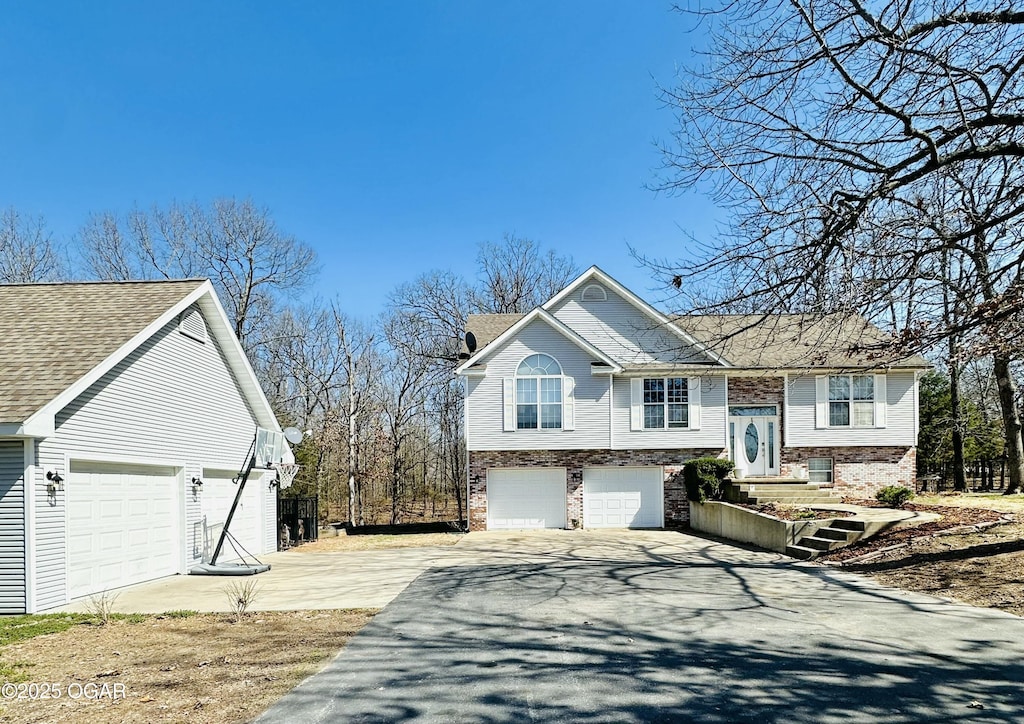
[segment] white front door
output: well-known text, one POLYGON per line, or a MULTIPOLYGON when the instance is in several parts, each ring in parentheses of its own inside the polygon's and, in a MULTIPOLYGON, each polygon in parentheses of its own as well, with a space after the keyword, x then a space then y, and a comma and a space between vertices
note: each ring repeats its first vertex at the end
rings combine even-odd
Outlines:
POLYGON ((779 427, 777 415, 758 415, 743 414, 730 416, 729 422, 731 445, 731 454, 737 470, 745 477, 754 476, 774 476, 779 474, 779 427))

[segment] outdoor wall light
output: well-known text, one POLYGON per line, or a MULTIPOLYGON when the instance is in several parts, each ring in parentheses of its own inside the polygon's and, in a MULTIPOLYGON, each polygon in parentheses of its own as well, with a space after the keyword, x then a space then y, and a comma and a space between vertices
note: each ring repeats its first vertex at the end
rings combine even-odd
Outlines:
POLYGON ((46 472, 47 486, 48 492, 53 495, 56 491, 64 489, 64 478, 55 470, 50 470, 46 472))
POLYGON ((192 477, 191 479, 192 491, 194 495, 202 488, 203 482, 200 477, 192 477))

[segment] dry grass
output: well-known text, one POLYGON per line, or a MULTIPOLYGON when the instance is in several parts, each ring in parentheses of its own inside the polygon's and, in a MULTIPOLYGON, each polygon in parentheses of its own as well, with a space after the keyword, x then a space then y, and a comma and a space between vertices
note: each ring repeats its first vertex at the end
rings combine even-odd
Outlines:
POLYGON ((324 537, 314 542, 304 544, 292 550, 306 553, 349 551, 358 551, 420 547, 449 546, 459 542, 465 534, 452 532, 452 533, 403 534, 391 535, 360 535, 348 536, 343 534, 336 537, 324 537))
POLYGON ((933 505, 968 507, 975 508, 982 508, 1004 512, 1017 513, 1024 513, 1024 495, 1015 495, 1005 496, 998 493, 947 493, 943 494, 918 495, 913 499, 914 503, 933 505))
POLYGON ((322 667, 376 612, 371 610, 343 610, 337 611, 259 612, 236 624, 229 615, 199 614, 186 617, 153 616, 135 620, 112 620, 105 626, 81 625, 0 648, 0 664, 17 665, 25 682, 51 682, 67 692, 69 685, 123 685, 124 698, 70 699, 66 694, 59 699, 0 701, 0 722, 178 722, 223 723, 250 721, 304 678, 322 667))

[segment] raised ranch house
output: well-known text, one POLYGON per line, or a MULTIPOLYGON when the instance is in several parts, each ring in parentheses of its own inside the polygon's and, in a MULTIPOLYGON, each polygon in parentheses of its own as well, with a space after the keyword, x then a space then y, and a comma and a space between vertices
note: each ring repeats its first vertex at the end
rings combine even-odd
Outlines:
POLYGON ((594 266, 543 305, 524 315, 472 315, 467 322, 467 358, 456 373, 464 378, 470 529, 664 527, 687 523, 690 514, 680 473, 684 462, 702 456, 728 457, 736 462, 735 476, 747 482, 788 478, 817 482, 839 496, 867 497, 886 484, 914 486, 918 409, 918 378, 930 365, 919 356, 880 366, 869 350, 883 334, 863 319, 798 315, 743 315, 667 317, 594 266))
MULTIPOLYGON (((232 480, 245 459, 257 425, 279 431, 275 418, 209 281, 174 281, 12 285, 0 286, 0 614, 43 611, 83 596, 189 570, 192 565, 209 560, 236 491, 232 480)), ((276 549, 276 492, 270 486, 271 474, 252 476, 230 529, 247 552, 257 555, 276 549)), ((234 550, 226 545, 222 561, 238 557, 234 550)))

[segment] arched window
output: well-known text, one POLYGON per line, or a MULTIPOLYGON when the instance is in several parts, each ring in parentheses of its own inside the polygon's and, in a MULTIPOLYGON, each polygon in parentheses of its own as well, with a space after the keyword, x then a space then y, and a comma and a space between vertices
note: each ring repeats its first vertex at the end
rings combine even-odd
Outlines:
POLYGON ((516 379, 516 429, 562 429, 562 369, 558 362, 551 356, 544 354, 533 354, 524 359, 517 368, 516 379))

